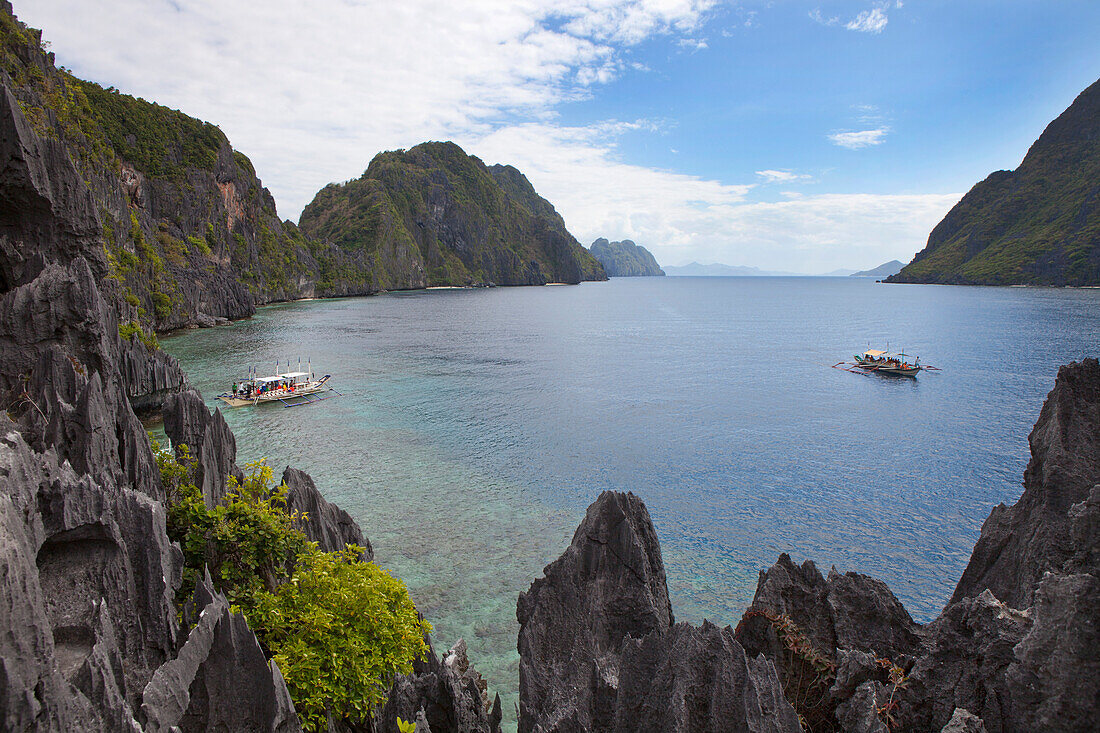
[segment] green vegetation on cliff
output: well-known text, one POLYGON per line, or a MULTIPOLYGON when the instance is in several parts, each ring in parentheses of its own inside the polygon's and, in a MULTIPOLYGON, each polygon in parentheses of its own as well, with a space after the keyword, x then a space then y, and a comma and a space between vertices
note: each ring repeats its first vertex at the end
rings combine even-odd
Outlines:
POLYGON ((564 222, 549 202, 539 197, 525 177, 512 166, 488 166, 450 142, 429 142, 405 151, 392 151, 378 154, 360 179, 324 187, 304 210, 299 225, 304 233, 345 250, 359 252, 372 259, 377 285, 386 288, 410 288, 440 285, 519 285, 606 279, 602 267, 566 230, 564 222))
POLYGON ((219 128, 184 113, 79 79, 54 65, 54 57, 43 49, 40 32, 21 24, 6 5, 0 5, 0 69, 29 126, 38 136, 62 145, 95 200, 103 247, 103 260, 89 264, 102 278, 103 291, 114 300, 122 322, 134 322, 150 333, 209 321, 211 316, 231 318, 249 315, 261 303, 311 296, 374 293, 370 263, 305 236, 292 223, 279 220, 271 194, 261 184, 248 157, 233 149, 219 128))
POLYGON ((1100 285, 1100 80, 1081 93, 1070 107, 1047 127, 1015 171, 997 171, 973 187, 930 234, 927 245, 903 270, 886 282, 928 282, 954 284, 1100 285))
POLYGON ((590 250, 593 255, 603 266, 608 275, 612 277, 656 276, 664 276, 665 272, 661 269, 653 255, 646 249, 630 240, 625 240, 618 242, 610 242, 605 238, 599 238, 592 243, 590 250))
POLYGON ((413 660, 428 652, 423 638, 432 628, 420 619, 404 585, 371 562, 361 562, 362 548, 350 545, 338 552, 323 552, 294 527, 296 516, 286 512, 286 486, 273 487, 271 468, 262 462, 252 464, 242 485, 231 477, 228 496, 210 509, 193 480, 194 466, 187 447, 182 445, 180 459, 154 441, 153 448, 169 500, 167 528, 170 539, 179 542, 184 554, 184 580, 178 600, 186 600, 208 568, 215 586, 245 618, 281 670, 305 731, 327 731, 329 716, 359 724, 369 719, 395 675, 411 673, 413 660))

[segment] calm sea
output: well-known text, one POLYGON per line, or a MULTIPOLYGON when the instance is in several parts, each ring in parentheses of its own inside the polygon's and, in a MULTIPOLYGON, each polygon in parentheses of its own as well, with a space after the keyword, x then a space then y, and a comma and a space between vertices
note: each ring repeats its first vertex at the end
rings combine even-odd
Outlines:
POLYGON ((163 339, 209 402, 251 366, 270 374, 278 358, 331 374, 341 397, 297 410, 268 405, 224 411, 238 441, 241 462, 266 457, 278 473, 288 463, 310 472, 325 495, 354 515, 374 544, 378 562, 406 582, 417 605, 434 625, 437 650, 465 637, 473 660, 512 711, 517 685, 515 599, 565 547, 588 505, 603 489, 630 490, 645 499, 660 537, 676 619, 735 624, 754 593, 758 574, 784 552, 828 568, 863 572, 885 580, 920 622, 934 618, 954 588, 991 506, 1017 499, 1028 454, 1027 437, 1060 364, 1100 353, 1100 290, 1083 290, 884 285, 847 278, 640 278, 575 286, 425 291, 272 306, 246 321, 163 339), (944 370, 914 380, 852 374, 829 367, 866 347, 890 344, 944 370))

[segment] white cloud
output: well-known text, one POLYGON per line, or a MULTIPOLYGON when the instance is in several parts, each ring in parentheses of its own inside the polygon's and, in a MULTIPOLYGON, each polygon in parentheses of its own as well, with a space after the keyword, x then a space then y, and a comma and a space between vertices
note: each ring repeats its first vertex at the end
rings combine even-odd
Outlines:
MULTIPOLYGON (((474 0, 461 3, 421 0, 394 3, 333 0, 329 2, 190 0, 185 5, 159 0, 25 0, 18 12, 27 23, 43 28, 61 62, 76 73, 218 123, 237 148, 249 154, 284 215, 293 218, 324 184, 357 177, 378 151, 412 146, 424 140, 452 139, 487 162, 513 163, 561 211, 573 233, 586 244, 599 236, 636 239, 669 265, 697 260, 816 272, 843 265, 870 266, 894 257, 905 259, 923 246, 927 233, 959 196, 783 195, 787 200, 768 203, 749 201, 757 182, 794 184, 802 174, 771 168, 740 184, 627 164, 616 154, 619 137, 663 130, 662 120, 610 121, 580 128, 555 123, 558 104, 594 95, 600 86, 622 74, 646 72, 629 50, 647 38, 666 35, 673 41, 697 38, 716 0, 474 0)), ((879 144, 887 129, 831 135, 836 144, 879 144)))
POLYGON ((886 134, 890 131, 886 126, 874 129, 858 131, 849 131, 833 133, 827 136, 829 140, 838 146, 854 150, 878 145, 884 142, 886 134))
POLYGON ((682 48, 692 51, 698 51, 708 49, 708 44, 705 39, 687 38, 683 38, 678 41, 678 45, 682 48))
MULTIPOLYGON (((900 0, 894 2, 879 2, 875 7, 860 12, 852 20, 843 24, 844 28, 852 31, 879 34, 886 28, 889 19, 886 11, 892 8, 897 9, 902 8, 904 3, 900 0)), ((816 22, 825 26, 840 26, 842 22, 839 16, 824 16, 820 9, 816 8, 809 13, 809 17, 816 22)))
POLYGON ((852 194, 807 195, 784 192, 785 201, 757 202, 749 200, 754 184, 734 184, 626 164, 615 159, 613 138, 619 123, 573 129, 534 123, 500 129, 482 138, 465 142, 488 162, 510 162, 526 173, 536 189, 554 203, 575 236, 586 245, 601 235, 613 240, 628 238, 648 247, 662 264, 684 264, 693 260, 755 266, 763 269, 800 271, 811 274, 828 271, 843 265, 871 267, 894 258, 907 261, 923 247, 929 233, 962 194, 896 195, 852 194))
POLYGON ((774 170, 770 169, 768 170, 756 171, 756 175, 764 179, 764 183, 775 183, 780 182, 785 183, 810 180, 812 177, 807 174, 798 174, 788 170, 774 170))
POLYGON ((883 8, 878 7, 859 13, 856 18, 845 25, 848 30, 877 34, 882 32, 885 28, 888 22, 888 18, 883 8))
POLYGON ((590 97, 596 88, 639 66, 629 58, 630 47, 656 36, 695 38, 717 0, 469 0, 459 3, 428 0, 393 2, 269 0, 188 0, 187 4, 155 0, 17 0, 20 19, 42 29, 61 62, 78 74, 217 123, 237 148, 248 154, 278 202, 281 215, 295 218, 314 193, 328 182, 357 177, 377 151, 411 146, 421 141, 487 134, 510 119, 549 120, 561 102, 590 97))

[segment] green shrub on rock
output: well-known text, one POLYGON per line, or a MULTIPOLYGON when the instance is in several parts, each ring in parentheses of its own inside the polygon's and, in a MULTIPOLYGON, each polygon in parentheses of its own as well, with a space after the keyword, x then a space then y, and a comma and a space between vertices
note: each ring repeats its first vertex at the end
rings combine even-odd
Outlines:
POLYGON ((187 598, 207 567, 218 590, 226 595, 235 611, 241 611, 271 657, 278 662, 305 731, 326 731, 328 717, 368 720, 396 674, 409 674, 413 661, 428 650, 422 638, 432 627, 420 619, 404 584, 374 564, 361 562, 362 548, 350 545, 338 552, 324 552, 293 525, 298 515, 286 512, 286 485, 273 487, 273 473, 263 460, 250 464, 243 484, 231 477, 226 498, 210 510, 193 479, 193 460, 186 446, 180 446, 179 457, 153 440, 152 444, 168 500, 167 529, 170 538, 180 543, 185 558, 184 579, 178 600, 187 598))
POLYGON ((420 619, 403 583, 372 563, 360 562, 362 548, 349 545, 341 552, 325 553, 312 546, 299 559, 299 565, 290 581, 278 587, 273 593, 258 593, 248 619, 263 643, 271 649, 290 690, 305 731, 326 731, 327 714, 358 720, 368 719, 396 674, 410 674, 413 660, 427 651, 423 636, 431 627, 420 619))

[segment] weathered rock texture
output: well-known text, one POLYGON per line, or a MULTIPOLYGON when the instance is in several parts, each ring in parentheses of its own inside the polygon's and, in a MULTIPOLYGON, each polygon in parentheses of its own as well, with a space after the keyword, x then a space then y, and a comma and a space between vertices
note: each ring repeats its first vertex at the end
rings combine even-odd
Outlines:
POLYGON ((599 238, 592 243, 589 248, 592 254, 603 266, 606 273, 611 277, 665 276, 665 272, 661 269, 653 255, 645 248, 628 239, 618 242, 610 242, 605 238, 599 238))
POLYGON ((343 510, 323 498, 310 475, 288 466, 283 473, 281 482, 288 487, 287 511, 301 515, 296 525, 309 539, 318 543, 322 550, 329 551, 342 550, 348 544, 357 545, 365 549, 364 561, 373 561, 373 550, 369 540, 364 537, 357 523, 343 510))
POLYGON ((190 389, 167 397, 162 410, 165 431, 177 456, 183 456, 184 445, 194 464, 194 482, 201 491, 207 508, 212 508, 226 496, 229 476, 235 476, 240 484, 243 480, 243 472, 235 465, 236 451, 235 439, 219 409, 210 414, 198 390, 190 389))
POLYGON ((361 253, 379 264, 373 273, 376 285, 390 290, 442 285, 527 285, 607 279, 602 267, 567 231, 563 220, 550 203, 538 196, 526 178, 511 166, 485 166, 480 159, 468 155, 454 143, 429 142, 404 151, 383 152, 374 158, 360 179, 324 187, 302 213, 299 225, 308 236, 332 243, 344 251, 361 253))
POLYGON ((1100 483, 1100 366, 1096 359, 1087 359, 1080 363, 1062 367, 1059 371, 1056 387, 1047 398, 1029 438, 1031 458, 1024 475, 1024 493, 1013 507, 997 506, 986 521, 971 559, 952 597, 953 601, 978 594, 987 587, 999 599, 1016 608, 1025 608, 1031 605, 1036 587, 1046 572, 1059 569, 1074 553, 1083 549, 1071 532, 1072 519, 1069 513, 1072 506, 1087 499, 1093 486, 1100 483))
MULTIPOLYGON (((920 641, 920 628, 884 583, 868 576, 850 572, 842 575, 832 568, 826 580, 809 559, 799 567, 784 553, 774 566, 762 574, 750 610, 762 609, 787 616, 805 632, 816 648, 831 656, 838 649, 851 649, 891 658, 913 653, 920 641)), ((761 626, 759 621, 743 624, 738 636, 749 651, 763 652, 767 646, 776 646, 774 631, 765 632, 765 637, 748 641, 749 628, 761 626)))
POLYGON ((949 284, 985 284, 1100 285, 1100 80, 1084 90, 1062 114, 1048 125, 1015 171, 996 171, 974 186, 931 232, 925 248, 899 273, 888 278, 886 282, 935 282, 949 284))
POLYGON ((605 492, 591 505, 566 552, 545 570, 518 602, 520 669, 520 731, 558 732, 599 730, 706 731, 731 730, 762 731, 799 731, 796 713, 783 696, 773 665, 765 659, 748 659, 728 627, 674 625, 657 536, 644 504, 632 494, 605 492))
MULTIPOLYGON (((399 675, 388 693, 386 702, 375 715, 374 724, 376 733, 386 733, 397 730, 397 718, 407 721, 421 720, 431 731, 473 733, 499 733, 502 714, 499 696, 495 697, 492 707, 488 706, 485 682, 470 664, 467 655, 465 642, 461 640, 440 659, 435 653, 430 640, 426 635, 425 640, 429 648, 428 659, 415 661, 412 675, 399 675)), ((417 733, 425 729, 418 722, 417 733)))
POLYGON ((230 730, 290 733, 301 730, 287 687, 276 664, 267 660, 257 640, 241 614, 230 612, 227 600, 216 591, 208 574, 196 587, 193 598, 185 611, 191 629, 177 656, 156 671, 143 693, 142 711, 148 731, 171 731, 177 729, 196 731, 230 730))

